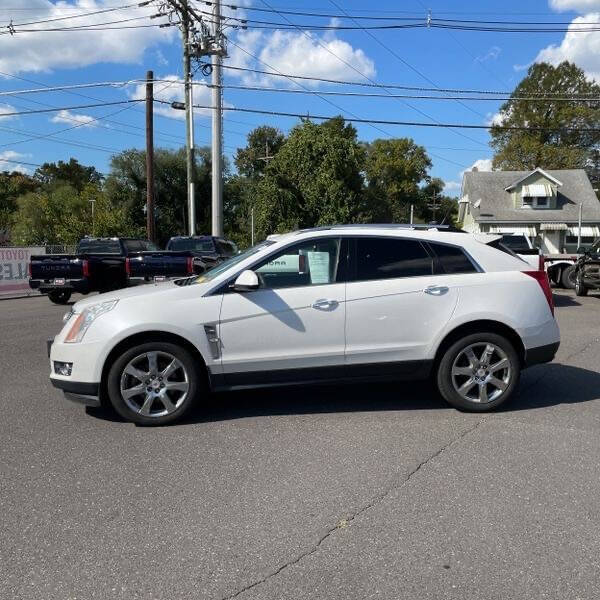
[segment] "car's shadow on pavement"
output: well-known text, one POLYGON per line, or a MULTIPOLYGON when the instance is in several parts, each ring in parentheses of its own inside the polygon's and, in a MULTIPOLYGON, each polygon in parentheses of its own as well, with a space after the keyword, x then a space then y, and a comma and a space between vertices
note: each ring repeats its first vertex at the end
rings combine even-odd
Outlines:
POLYGON ((562 293, 558 293, 554 292, 553 297, 554 305, 557 307, 562 307, 581 306, 580 302, 576 300, 576 298, 571 295, 569 295, 562 293))
MULTIPOLYGON (((367 383, 260 389, 212 394, 195 410, 178 423, 189 424, 222 421, 265 416, 355 412, 439 410, 454 410, 442 399, 431 382, 416 382, 412 383, 367 383)), ((501 413, 544 408, 562 404, 572 404, 600 399, 600 373, 576 367, 553 363, 534 367, 524 372, 517 395, 501 409, 501 413)), ((124 421, 111 410, 100 408, 86 408, 88 414, 98 419, 119 422, 124 421)))

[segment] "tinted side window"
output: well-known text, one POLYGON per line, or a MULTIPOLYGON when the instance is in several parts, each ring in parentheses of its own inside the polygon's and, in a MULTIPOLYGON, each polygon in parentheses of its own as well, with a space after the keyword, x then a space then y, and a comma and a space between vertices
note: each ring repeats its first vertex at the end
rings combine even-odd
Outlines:
POLYGON ((356 279, 360 281, 430 275, 433 273, 432 259, 419 241, 394 238, 356 238, 356 279))
POLYGON ((340 240, 336 238, 326 238, 317 240, 306 241, 286 248, 268 259, 254 268, 262 282, 262 287, 271 289, 315 285, 332 283, 336 282, 340 244, 340 240))
POLYGON ((467 273, 477 272, 477 270, 461 248, 453 246, 449 246, 441 244, 429 243, 437 258, 439 264, 443 272, 448 274, 467 273))

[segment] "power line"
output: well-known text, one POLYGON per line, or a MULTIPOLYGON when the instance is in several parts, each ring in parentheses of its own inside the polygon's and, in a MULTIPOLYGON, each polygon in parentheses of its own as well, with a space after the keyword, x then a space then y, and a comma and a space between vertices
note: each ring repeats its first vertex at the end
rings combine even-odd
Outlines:
POLYGON ((132 100, 128 100, 105 102, 94 104, 50 108, 27 111, 15 111, 2 113, 2 117, 18 116, 43 113, 56 112, 64 110, 78 110, 82 109, 124 104, 141 102, 143 100, 132 100))
MULTIPOLYGON (((440 128, 490 129, 492 126, 475 124, 451 123, 432 123, 405 121, 374 119, 367 119, 341 116, 345 121, 370 124, 377 124, 440 128)), ((334 115, 327 116, 277 111, 272 111, 260 109, 254 109, 242 107, 223 107, 223 110, 234 111, 275 116, 280 116, 304 119, 330 120, 336 117, 334 115)), ((499 125, 493 127, 500 130, 513 131, 560 131, 571 132, 600 133, 600 128, 553 127, 537 127, 507 126, 499 125)), ((194 108, 211 109, 211 106, 193 104, 194 108)), ((155 100, 155 102, 166 104, 171 104, 165 101, 155 100)))
MULTIPOLYGON (((504 96, 508 93, 504 90, 502 91, 471 89, 466 89, 434 87, 410 86, 392 83, 383 83, 361 82, 300 75, 271 71, 267 71, 229 65, 222 65, 227 69, 232 70, 272 76, 277 77, 283 77, 292 80, 296 79, 351 86, 355 86, 371 88, 379 88, 400 89, 410 91, 449 93, 481 94, 504 96)), ((572 97, 583 98, 594 100, 598 96, 577 95, 572 97)), ((547 96, 552 96, 552 92, 539 92, 547 96)))
POLYGON ((115 7, 107 8, 99 10, 60 17, 53 18, 14 24, 11 23, 13 27, 16 27, 28 25, 32 25, 58 21, 63 20, 67 20, 111 12, 118 11, 133 7, 138 8, 140 4, 136 3, 115 7))

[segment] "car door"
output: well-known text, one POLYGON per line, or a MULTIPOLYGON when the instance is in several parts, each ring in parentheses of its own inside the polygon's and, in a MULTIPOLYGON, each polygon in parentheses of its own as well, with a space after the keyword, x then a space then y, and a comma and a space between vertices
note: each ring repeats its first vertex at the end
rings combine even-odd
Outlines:
POLYGON ((457 303, 458 289, 456 285, 450 285, 443 274, 437 274, 433 253, 418 240, 401 237, 362 236, 354 238, 352 243, 349 278, 346 291, 346 360, 349 375, 405 374, 410 375, 426 364, 428 350, 437 333, 447 324, 457 303))
POLYGON ((226 385, 248 385, 324 379, 329 378, 344 367, 345 283, 345 266, 347 257, 342 250, 340 238, 322 237, 296 243, 276 252, 253 267, 262 283, 258 290, 240 293, 230 289, 224 294, 220 318, 219 331, 222 353, 221 359, 226 385))

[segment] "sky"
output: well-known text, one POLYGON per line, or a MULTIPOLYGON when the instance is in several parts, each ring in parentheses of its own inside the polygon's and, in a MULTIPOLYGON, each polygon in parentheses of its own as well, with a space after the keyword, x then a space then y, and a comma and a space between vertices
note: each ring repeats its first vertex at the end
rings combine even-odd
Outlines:
MULTIPOLYGON (((223 10, 239 20, 227 21, 228 55, 223 64, 235 67, 360 83, 511 92, 533 62, 572 60, 592 79, 600 80, 600 31, 574 32, 572 23, 600 22, 600 0, 489 0, 472 4, 456 0, 381 0, 376 3, 351 0, 225 0, 240 8, 223 10), (339 19, 343 12, 358 16, 414 18, 425 24, 429 10, 433 19, 460 19, 564 22, 570 24, 568 32, 521 33, 451 30, 425 27, 389 30, 362 30, 356 25, 373 26, 383 21, 339 19), (356 27, 352 30, 299 31, 289 23, 356 27), (324 18, 276 13, 282 10, 328 14, 324 18), (289 28, 259 28, 257 21, 286 24, 289 28), (231 27, 244 18, 249 21, 247 30, 231 27)), ((145 85, 138 83, 150 68, 156 76, 155 97, 170 101, 182 99, 181 35, 177 27, 156 27, 168 18, 150 19, 161 2, 141 7, 126 0, 0 0, 0 92, 118 81, 118 85, 0 96, 0 170, 34 171, 37 164, 73 158, 109 174, 111 156, 124 149, 145 147, 143 102, 81 108, 70 107, 143 98, 145 85), (51 31, 47 30, 98 25, 117 29, 51 31), (55 112, 14 115, 9 113, 61 107, 55 112), (86 14, 118 7, 110 12, 86 14)), ((327 116, 339 115, 370 120, 490 125, 502 102, 392 98, 389 94, 420 95, 433 93, 334 84, 304 80, 301 87, 286 78, 224 68, 224 101, 226 107, 327 116), (237 89, 226 86, 265 87, 292 90, 380 93, 380 97, 334 96, 237 89)), ((444 179, 448 195, 458 195, 463 171, 476 165, 480 170, 492 168, 488 130, 361 123, 356 125, 361 140, 407 136, 426 148, 433 164, 429 174, 444 179)), ((224 151, 230 161, 253 128, 266 123, 287 132, 299 118, 226 111, 224 118, 224 151)), ((184 113, 163 105, 155 105, 155 147, 178 148, 185 143, 184 113)), ((195 110, 195 146, 210 145, 210 109, 195 110)), ((210 105, 209 79, 199 71, 195 74, 194 103, 210 105)), ((200 11, 211 11, 205 2, 189 0, 200 11)))

